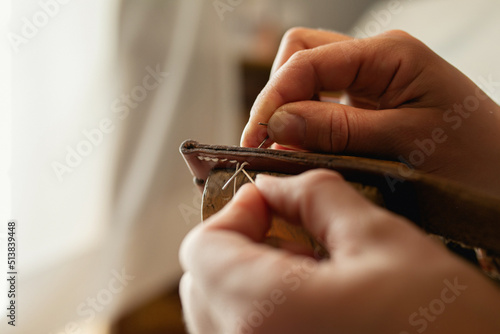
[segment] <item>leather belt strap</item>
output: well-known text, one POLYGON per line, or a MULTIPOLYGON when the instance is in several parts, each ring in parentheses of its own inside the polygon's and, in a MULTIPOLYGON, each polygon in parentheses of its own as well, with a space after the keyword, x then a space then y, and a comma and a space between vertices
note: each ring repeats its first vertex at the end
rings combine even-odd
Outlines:
POLYGON ((382 196, 386 208, 411 220, 426 231, 460 243, 472 248, 481 248, 497 258, 500 254, 500 199, 479 192, 450 181, 409 169, 406 165, 396 162, 357 157, 289 151, 200 144, 196 141, 188 140, 181 144, 180 150, 195 179, 197 185, 203 188, 212 170, 224 169, 234 171, 237 164, 247 162, 246 170, 256 172, 271 172, 291 175, 317 168, 325 168, 337 171, 348 181, 371 187, 376 187, 382 196))

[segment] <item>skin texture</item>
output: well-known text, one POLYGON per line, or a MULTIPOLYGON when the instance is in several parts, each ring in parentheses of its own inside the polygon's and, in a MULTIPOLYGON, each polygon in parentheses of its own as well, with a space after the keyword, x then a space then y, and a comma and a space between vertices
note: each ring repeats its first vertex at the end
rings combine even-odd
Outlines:
POLYGON ((371 204, 332 171, 316 170, 289 178, 257 177, 256 185, 246 184, 225 208, 189 233, 181 247, 180 258, 185 271, 180 288, 186 322, 191 333, 421 333, 499 333, 500 291, 478 271, 448 252, 404 219, 371 204), (262 243, 273 213, 294 222, 302 224, 325 244, 331 255, 330 259, 320 261, 291 249, 275 249, 262 243), (457 288, 454 293, 449 286, 454 284, 457 288))
MULTIPOLYGON (((280 178, 259 175, 255 183, 244 185, 226 207, 190 232, 183 242, 180 251, 180 261, 185 272, 181 280, 180 290, 187 327, 191 333, 343 333, 500 333, 500 289, 480 272, 433 241, 407 220, 370 203, 345 182, 339 174, 324 170, 313 170, 294 177, 280 178), (325 245, 331 255, 329 259, 318 260, 309 252, 291 243, 283 244, 280 250, 263 243, 273 215, 304 226, 325 245)), ((425 158, 415 168, 459 182, 494 195, 500 194, 499 179, 496 174, 499 168, 499 107, 462 74, 408 34, 397 31, 362 40, 330 32, 305 29, 293 29, 285 35, 274 65, 271 79, 256 101, 242 139, 242 145, 256 147, 268 134, 276 147, 327 152, 375 155, 391 159, 415 160, 415 150, 421 150, 425 158), (342 90, 345 94, 345 105, 310 100, 322 90, 342 90), (472 111, 458 108, 477 100, 472 111), (269 122, 267 130, 257 122, 269 122)))
POLYGON ((401 31, 391 31, 368 39, 355 39, 336 33, 299 28, 294 28, 286 34, 276 58, 270 80, 255 102, 241 140, 241 146, 257 147, 266 135, 270 135, 269 146, 273 141, 283 146, 314 151, 373 156, 404 162, 419 170, 450 179, 500 197, 500 180, 497 173, 500 163, 500 127, 500 108, 468 78, 413 37, 401 31), (343 91, 345 104, 311 101, 312 97, 321 91, 343 91), (257 122, 269 123, 267 129, 257 122))

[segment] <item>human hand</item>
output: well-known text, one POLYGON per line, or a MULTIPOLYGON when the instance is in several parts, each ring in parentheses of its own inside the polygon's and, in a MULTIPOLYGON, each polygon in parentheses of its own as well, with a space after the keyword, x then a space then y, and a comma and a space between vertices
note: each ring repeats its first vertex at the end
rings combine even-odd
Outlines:
POLYGON ((180 290, 186 322, 191 334, 232 333, 393 333, 397 334, 430 333, 500 333, 500 291, 483 275, 427 237, 408 221, 368 202, 334 172, 322 170, 315 170, 289 178, 257 177, 256 186, 250 184, 243 186, 228 205, 190 233, 181 245, 180 258, 185 273, 181 281, 180 290), (330 259, 318 261, 291 246, 281 249, 272 248, 262 243, 269 226, 272 214, 304 226, 327 247, 331 255, 330 259))
POLYGON ((500 107, 480 90, 472 81, 413 37, 401 31, 391 31, 368 39, 353 39, 347 36, 330 32, 297 28, 289 31, 284 38, 273 67, 271 78, 255 102, 241 141, 242 146, 257 147, 268 133, 271 141, 287 147, 317 151, 372 156, 405 162, 413 168, 447 178, 500 197, 500 107), (347 105, 310 100, 321 91, 344 91, 347 105), (267 131, 258 122, 268 123, 267 131))

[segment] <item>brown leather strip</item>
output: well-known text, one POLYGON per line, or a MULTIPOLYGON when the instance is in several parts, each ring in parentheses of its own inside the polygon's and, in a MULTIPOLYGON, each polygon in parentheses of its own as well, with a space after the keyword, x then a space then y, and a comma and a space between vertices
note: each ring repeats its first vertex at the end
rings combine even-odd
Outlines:
POLYGON ((484 248, 496 256, 500 256, 500 199, 492 197, 464 187, 456 183, 412 170, 401 163, 358 157, 276 150, 200 144, 189 139, 182 144, 180 150, 198 184, 201 188, 213 169, 227 169, 234 170, 237 163, 249 162, 247 170, 272 172, 288 174, 297 174, 314 168, 325 168, 337 171, 348 181, 376 187, 382 194, 386 207, 390 210, 406 217, 427 231, 472 247, 484 248))

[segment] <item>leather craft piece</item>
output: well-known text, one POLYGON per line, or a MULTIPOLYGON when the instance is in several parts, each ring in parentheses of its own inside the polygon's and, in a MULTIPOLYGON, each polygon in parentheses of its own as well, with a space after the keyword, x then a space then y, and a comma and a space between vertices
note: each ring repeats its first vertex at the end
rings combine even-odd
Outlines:
MULTIPOLYGON (((292 175, 316 168, 325 168, 337 171, 349 182, 360 185, 362 192, 370 191, 375 197, 371 199, 390 210, 407 218, 428 232, 459 243, 471 248, 479 248, 496 257, 500 256, 500 199, 464 187, 456 183, 410 169, 402 163, 357 157, 266 149, 200 144, 196 141, 188 140, 181 145, 180 150, 198 186, 203 190, 211 173, 221 169, 226 171, 225 180, 235 172, 237 164, 248 162, 244 169, 253 175, 260 172, 277 173, 281 175, 292 175)), ((220 190, 217 194, 205 194, 203 207, 205 213, 209 198, 218 197, 222 198, 220 190)), ((223 184, 220 179, 214 189, 218 189, 223 184)), ((227 189, 232 193, 234 186, 230 185, 227 189)), ((221 203, 216 211, 225 204, 221 203)))
MULTIPOLYGON (((202 199, 202 219, 205 220, 225 206, 231 199, 236 191, 244 184, 250 182, 248 177, 243 173, 239 173, 234 178, 235 170, 215 169, 210 172, 205 184, 202 199), (233 177, 233 179, 225 189, 222 187, 233 177)), ((300 244, 310 251, 318 258, 327 257, 329 254, 325 247, 319 242, 305 229, 301 226, 297 225, 293 225, 278 217, 274 216, 271 221, 269 230, 266 235, 266 243, 279 247, 281 241, 291 241, 300 244)), ((376 188, 355 183, 350 184, 374 203, 379 205, 384 206, 383 200, 381 195, 376 188)), ((251 179, 255 179, 257 174, 265 174, 280 177, 289 176, 288 174, 269 172, 263 172, 245 171, 251 179)))

